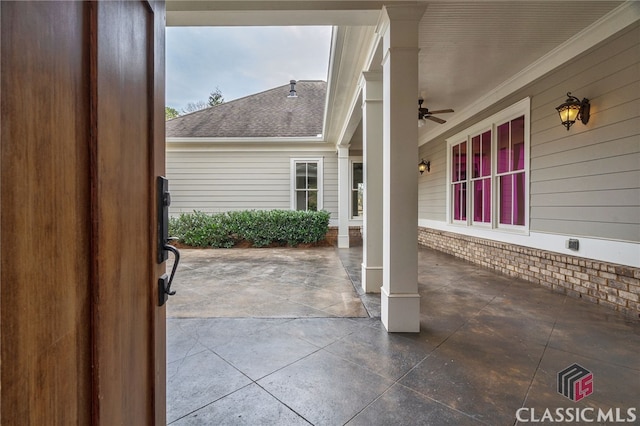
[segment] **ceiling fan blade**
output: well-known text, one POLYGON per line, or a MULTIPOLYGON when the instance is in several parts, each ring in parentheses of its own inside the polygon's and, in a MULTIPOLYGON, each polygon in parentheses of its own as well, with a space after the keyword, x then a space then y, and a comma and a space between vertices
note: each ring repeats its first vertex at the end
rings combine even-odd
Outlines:
POLYGON ((431 116, 430 116, 425 117, 425 118, 438 123, 441 124, 447 123, 446 122, 446 120, 441 119, 437 117, 431 116))
POLYGON ((455 111, 452 109, 443 109, 445 110, 428 111, 432 114, 447 113, 451 113, 455 111))

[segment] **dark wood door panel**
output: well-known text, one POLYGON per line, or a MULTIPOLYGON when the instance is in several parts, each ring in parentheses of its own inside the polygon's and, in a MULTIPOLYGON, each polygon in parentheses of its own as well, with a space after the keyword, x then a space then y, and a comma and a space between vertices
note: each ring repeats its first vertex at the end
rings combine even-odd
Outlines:
POLYGON ((88 53, 85 4, 77 2, 51 3, 1 2, 1 103, 0 224, 1 378, 1 421, 3 425, 89 424, 91 412, 91 358, 90 329, 89 242, 89 133, 88 53))
POLYGON ((92 191, 92 203, 94 207, 95 286, 94 317, 96 417, 98 424, 151 424, 153 417, 154 349, 152 345, 153 323, 151 296, 153 292, 154 236, 151 220, 154 215, 151 204, 153 195, 151 159, 153 139, 149 127, 152 119, 150 86, 151 54, 150 26, 153 22, 150 10, 144 2, 99 2, 94 5, 97 33, 96 120, 94 185, 92 191))

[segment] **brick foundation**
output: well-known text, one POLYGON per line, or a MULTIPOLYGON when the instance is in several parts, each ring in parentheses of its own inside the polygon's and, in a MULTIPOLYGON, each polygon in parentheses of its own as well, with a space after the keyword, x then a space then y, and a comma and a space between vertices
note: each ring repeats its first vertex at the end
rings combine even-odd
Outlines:
POLYGON ((418 227, 418 240, 420 245, 438 250, 508 275, 532 282, 560 293, 601 305, 635 318, 640 318, 640 268, 633 267, 598 261, 489 240, 421 227, 418 227))
MULTIPOLYGON (((362 242, 361 226, 349 226, 349 243, 350 247, 361 246, 362 242)), ((326 241, 332 245, 337 246, 338 227, 329 227, 328 231, 326 235, 326 241)))

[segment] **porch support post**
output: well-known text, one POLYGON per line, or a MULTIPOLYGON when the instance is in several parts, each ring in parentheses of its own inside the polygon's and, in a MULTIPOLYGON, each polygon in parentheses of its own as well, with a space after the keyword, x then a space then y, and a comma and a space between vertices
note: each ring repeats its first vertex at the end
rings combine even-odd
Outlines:
POLYGON ((338 204, 339 216, 338 239, 338 248, 349 248, 349 202, 350 196, 349 173, 349 146, 338 146, 338 191, 339 195, 338 204))
POLYGON ((361 282, 363 290, 367 293, 380 293, 383 280, 382 268, 383 260, 383 201, 382 197, 383 187, 383 177, 381 172, 383 168, 383 103, 382 72, 363 72, 363 180, 364 186, 363 243, 363 256, 361 282))
POLYGON ((417 274, 418 265, 417 240, 418 204, 417 180, 418 144, 417 113, 418 78, 418 24, 425 10, 425 5, 395 6, 383 6, 379 31, 383 41, 383 283, 381 294, 381 310, 382 322, 389 332, 420 332, 420 297, 418 293, 417 274))

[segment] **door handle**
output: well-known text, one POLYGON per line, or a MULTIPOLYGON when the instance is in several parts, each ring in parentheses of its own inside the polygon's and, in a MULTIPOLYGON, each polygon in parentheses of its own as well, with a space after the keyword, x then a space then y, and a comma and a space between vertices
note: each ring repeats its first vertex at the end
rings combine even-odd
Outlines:
POLYGON ((175 295, 177 291, 171 291, 171 286, 174 276, 175 278, 175 273, 180 260, 180 251, 173 246, 167 244, 164 246, 165 250, 172 252, 174 255, 174 261, 169 279, 165 292, 168 295, 175 295))
POLYGON ((168 296, 177 294, 175 290, 171 291, 171 287, 180 259, 180 254, 179 250, 169 244, 168 228, 169 216, 168 211, 171 201, 170 193, 168 189, 168 179, 162 176, 157 176, 157 237, 158 241, 157 248, 157 263, 161 264, 168 259, 168 251, 174 254, 174 260, 171 275, 163 274, 158 280, 158 305, 163 306, 168 299, 168 296))

